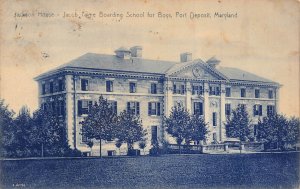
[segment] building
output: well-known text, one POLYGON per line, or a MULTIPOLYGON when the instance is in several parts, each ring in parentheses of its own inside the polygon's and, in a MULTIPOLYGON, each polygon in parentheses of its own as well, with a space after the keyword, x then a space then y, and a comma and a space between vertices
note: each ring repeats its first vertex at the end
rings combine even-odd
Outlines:
MULTIPOLYGON (((100 95, 112 102, 117 112, 127 109, 140 116, 149 136, 146 151, 151 147, 150 142, 152 138, 161 141, 165 137, 171 143, 175 141, 164 134, 162 126, 162 117, 168 114, 173 106, 180 103, 191 113, 200 112, 208 123, 210 132, 207 142, 221 142, 226 140, 224 123, 226 119, 226 115, 230 115, 232 109, 236 108, 238 104, 244 104, 254 123, 258 121, 258 118, 278 111, 279 89, 280 85, 277 83, 251 73, 234 68, 220 67, 220 61, 213 57, 205 62, 200 59, 192 59, 192 53, 184 53, 180 55, 180 61, 176 62, 142 59, 142 47, 137 46, 127 49, 122 47, 116 50, 114 55, 88 53, 65 64, 55 69, 42 74, 34 79, 38 82, 39 94, 39 105, 43 108, 53 108, 65 121, 70 146, 85 152, 91 151, 86 144, 86 139, 82 137, 80 133, 81 127, 80 123, 88 112, 88 105, 98 100, 100 95)), ((106 141, 103 147, 103 154, 111 155, 117 152, 113 141, 106 141)), ((99 148, 95 145, 93 152, 96 156, 99 148)))

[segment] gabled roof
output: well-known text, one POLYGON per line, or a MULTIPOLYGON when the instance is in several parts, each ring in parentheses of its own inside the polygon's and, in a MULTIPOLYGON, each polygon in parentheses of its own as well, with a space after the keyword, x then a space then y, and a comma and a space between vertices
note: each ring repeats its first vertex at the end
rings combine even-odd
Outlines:
POLYGON ((216 69, 223 74, 231 80, 248 81, 268 82, 275 82, 270 80, 256 75, 243 70, 237 69, 238 68, 224 67, 220 67, 216 69))

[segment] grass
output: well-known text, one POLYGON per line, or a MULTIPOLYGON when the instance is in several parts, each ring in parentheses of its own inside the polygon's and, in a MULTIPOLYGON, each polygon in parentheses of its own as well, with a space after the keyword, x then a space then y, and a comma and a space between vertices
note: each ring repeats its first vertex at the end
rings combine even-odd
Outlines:
POLYGON ((1 188, 15 188, 16 186, 24 188, 297 188, 299 185, 299 153, 279 153, 277 154, 261 154, 201 155, 168 155, 157 157, 115 158, 105 158, 99 159, 95 158, 73 159, 23 160, 1 160, 1 188))

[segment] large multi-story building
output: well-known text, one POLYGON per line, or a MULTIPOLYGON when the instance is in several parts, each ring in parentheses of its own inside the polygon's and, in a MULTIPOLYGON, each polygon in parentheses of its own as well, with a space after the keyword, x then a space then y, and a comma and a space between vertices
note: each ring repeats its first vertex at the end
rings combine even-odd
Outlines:
MULTIPOLYGON (((88 53, 65 64, 55 69, 42 74, 34 79, 38 82, 39 94, 39 105, 43 108, 50 108, 57 112, 65 121, 69 143, 72 148, 76 148, 84 152, 91 151, 86 144, 86 139, 81 136, 81 122, 88 113, 89 105, 98 99, 100 95, 109 100, 117 112, 127 109, 139 115, 148 134, 148 143, 146 151, 151 147, 151 139, 161 141, 165 138, 171 142, 176 142, 166 135, 162 126, 162 118, 170 113, 171 108, 179 103, 185 107, 192 114, 197 112, 203 115, 205 120, 209 125, 209 134, 206 142, 221 142, 226 140, 224 121, 226 121, 226 115, 230 115, 231 111, 240 104, 244 104, 255 125, 259 118, 278 111, 279 84, 264 78, 236 68, 220 67, 220 61, 213 57, 205 62, 200 59, 192 59, 192 53, 184 53, 180 55, 180 62, 142 59, 142 47, 136 46, 129 49, 121 48, 117 49, 114 55, 88 53)), ((111 155, 117 151, 113 141, 104 141, 103 153, 111 155)), ((93 153, 96 155, 97 149, 93 153)))

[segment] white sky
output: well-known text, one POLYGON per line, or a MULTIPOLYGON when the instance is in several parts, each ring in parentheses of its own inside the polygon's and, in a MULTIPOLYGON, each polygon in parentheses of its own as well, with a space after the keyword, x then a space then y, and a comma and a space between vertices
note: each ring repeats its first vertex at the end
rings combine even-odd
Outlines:
POLYGON ((0 96, 17 112, 22 105, 28 105, 32 111, 36 109, 38 100, 37 85, 33 78, 38 75, 80 56, 88 52, 112 54, 115 49, 121 46, 128 47, 138 45, 143 46, 143 57, 150 59, 157 59, 179 61, 179 54, 186 51, 192 52, 195 59, 199 58, 206 60, 215 55, 221 62, 221 66, 236 67, 278 82, 283 85, 280 94, 280 109, 285 114, 299 116, 299 11, 299 1, 294 0, 286 1, 220 1, 175 1, 168 0, 163 2, 157 1, 140 0, 110 1, 51 1, 1 1, 0 6, 1 10, 0 29, 1 34, 0 61, 0 96), (120 20, 113 18, 99 18, 97 14, 101 11, 107 13, 146 12, 153 12, 157 18, 157 12, 172 13, 173 19, 151 18, 124 18, 120 20), (23 11, 52 12, 60 15, 53 18, 42 18, 37 16, 28 18, 14 18, 14 13, 23 11), (73 18, 61 18, 64 12, 73 13, 77 11, 80 15, 83 10, 96 13, 97 18, 92 20, 73 18), (212 18, 193 19, 175 17, 175 12, 186 12, 188 18, 190 12, 201 13, 210 13, 212 18), (225 13, 238 13, 238 17, 234 19, 214 18, 214 12, 225 13), (50 57, 44 58, 42 53, 47 53, 50 57))

